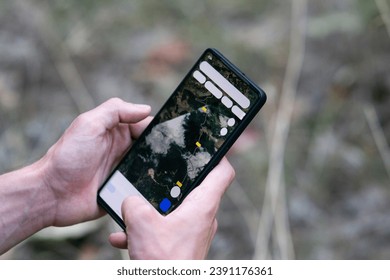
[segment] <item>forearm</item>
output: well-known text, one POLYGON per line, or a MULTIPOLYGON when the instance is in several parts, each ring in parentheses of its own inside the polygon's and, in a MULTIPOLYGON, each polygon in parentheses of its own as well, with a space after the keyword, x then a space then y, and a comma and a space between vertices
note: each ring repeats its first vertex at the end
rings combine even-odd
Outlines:
POLYGON ((41 160, 33 164, 24 168, 0 176, 0 254, 5 252, 15 245, 36 232, 50 225, 50 217, 51 211, 54 207, 55 200, 50 195, 52 194, 46 188, 44 182, 44 161, 41 160))

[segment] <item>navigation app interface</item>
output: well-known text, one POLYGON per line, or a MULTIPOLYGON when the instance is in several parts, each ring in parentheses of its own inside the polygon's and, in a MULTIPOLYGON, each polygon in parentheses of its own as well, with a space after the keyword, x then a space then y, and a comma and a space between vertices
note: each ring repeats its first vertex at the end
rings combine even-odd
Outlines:
POLYGON ((257 100, 259 94, 232 72, 215 55, 206 52, 192 71, 187 76, 154 119, 152 127, 148 127, 142 138, 138 140, 125 157, 101 193, 102 198, 117 204, 115 211, 120 216, 120 207, 123 200, 126 196, 134 194, 142 194, 161 214, 168 214, 184 197, 193 187, 196 178, 217 152, 257 100))

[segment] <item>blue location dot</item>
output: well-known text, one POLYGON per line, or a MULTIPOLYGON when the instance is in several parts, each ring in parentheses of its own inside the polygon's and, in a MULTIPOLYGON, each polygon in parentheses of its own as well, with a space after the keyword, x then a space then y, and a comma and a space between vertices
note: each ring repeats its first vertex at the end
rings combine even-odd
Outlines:
POLYGON ((107 189, 108 189, 110 193, 114 193, 116 190, 115 186, 113 184, 109 183, 107 185, 107 189))
POLYGON ((168 211, 172 204, 170 200, 168 198, 164 198, 159 205, 160 210, 165 213, 166 212, 168 211))

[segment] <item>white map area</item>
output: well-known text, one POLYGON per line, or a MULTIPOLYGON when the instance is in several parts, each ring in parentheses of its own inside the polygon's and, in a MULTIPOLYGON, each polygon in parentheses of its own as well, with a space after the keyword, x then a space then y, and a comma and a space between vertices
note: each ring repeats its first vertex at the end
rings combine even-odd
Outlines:
MULTIPOLYGON (((146 138, 146 142, 152 149, 153 153, 166 155, 170 148, 173 143, 180 147, 184 149, 185 148, 184 133, 185 131, 184 126, 188 113, 175 118, 165 122, 159 124, 154 127, 146 138)), ((198 174, 211 159, 211 155, 201 147, 195 154, 192 154, 192 151, 187 151, 186 153, 182 154, 182 158, 187 162, 187 174, 190 179, 195 179, 198 174)))
POLYGON ((203 152, 199 152, 194 155, 192 153, 182 157, 187 161, 187 174, 190 179, 195 179, 198 174, 203 168, 210 160, 211 156, 208 152, 202 151, 203 152))
POLYGON ((172 143, 174 143, 179 146, 183 148, 185 147, 184 136, 184 130, 183 126, 184 124, 185 118, 187 114, 180 116, 165 122, 159 124, 154 127, 146 138, 146 143, 150 146, 154 153, 159 154, 166 154, 168 151, 172 143))

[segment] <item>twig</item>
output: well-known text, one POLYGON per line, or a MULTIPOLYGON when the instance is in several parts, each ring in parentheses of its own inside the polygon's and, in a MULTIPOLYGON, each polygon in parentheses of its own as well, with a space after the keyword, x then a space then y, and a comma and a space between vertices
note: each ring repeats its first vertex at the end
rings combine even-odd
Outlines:
POLYGON ((29 18, 31 23, 40 34, 53 59, 56 68, 67 90, 75 104, 79 113, 84 112, 96 106, 94 99, 87 89, 73 61, 66 45, 52 28, 53 20, 49 18, 49 13, 45 7, 41 6, 37 7, 37 3, 32 4, 31 1, 14 0, 14 4, 18 6, 18 10, 24 14, 24 18, 29 18))
POLYGON ((287 207, 285 189, 285 183, 283 179, 280 189, 278 206, 276 210, 275 217, 275 225, 276 239, 280 249, 280 257, 283 259, 295 259, 295 253, 293 244, 292 235, 290 229, 290 225, 287 212, 288 212, 287 207))
POLYGON ((363 108, 366 119, 372 134, 379 153, 381 157, 388 176, 390 180, 390 153, 389 146, 386 139, 384 132, 380 124, 377 113, 375 109, 372 104, 365 104, 363 108))
MULTIPOLYGON (((277 215, 277 211, 285 212, 282 216, 287 217, 285 204, 279 209, 281 203, 286 203, 280 197, 285 190, 281 191, 284 186, 283 182, 284 178, 284 156, 295 100, 300 73, 302 68, 305 50, 305 36, 307 9, 307 0, 295 0, 292 2, 291 17, 291 29, 289 55, 281 95, 280 104, 276 116, 276 121, 271 144, 270 159, 266 185, 266 191, 259 226, 254 257, 256 259, 264 259, 269 255, 268 250, 268 244, 271 235, 274 219, 280 219, 281 215, 277 215)), ((278 230, 282 229, 287 232, 278 236, 286 239, 282 242, 278 240, 282 257, 293 258, 293 244, 287 245, 290 249, 280 246, 290 242, 292 238, 287 238, 290 234, 288 225, 283 227, 277 226, 278 230)))
POLYGON ((250 239, 254 242, 256 238, 256 231, 259 212, 258 209, 248 196, 241 185, 235 180, 232 185, 229 189, 226 194, 231 200, 234 205, 235 205, 242 216, 246 223, 249 228, 250 239))
POLYGON ((388 2, 385 1, 387 0, 375 0, 376 4, 382 19, 385 25, 388 34, 390 37, 390 6, 388 2))

